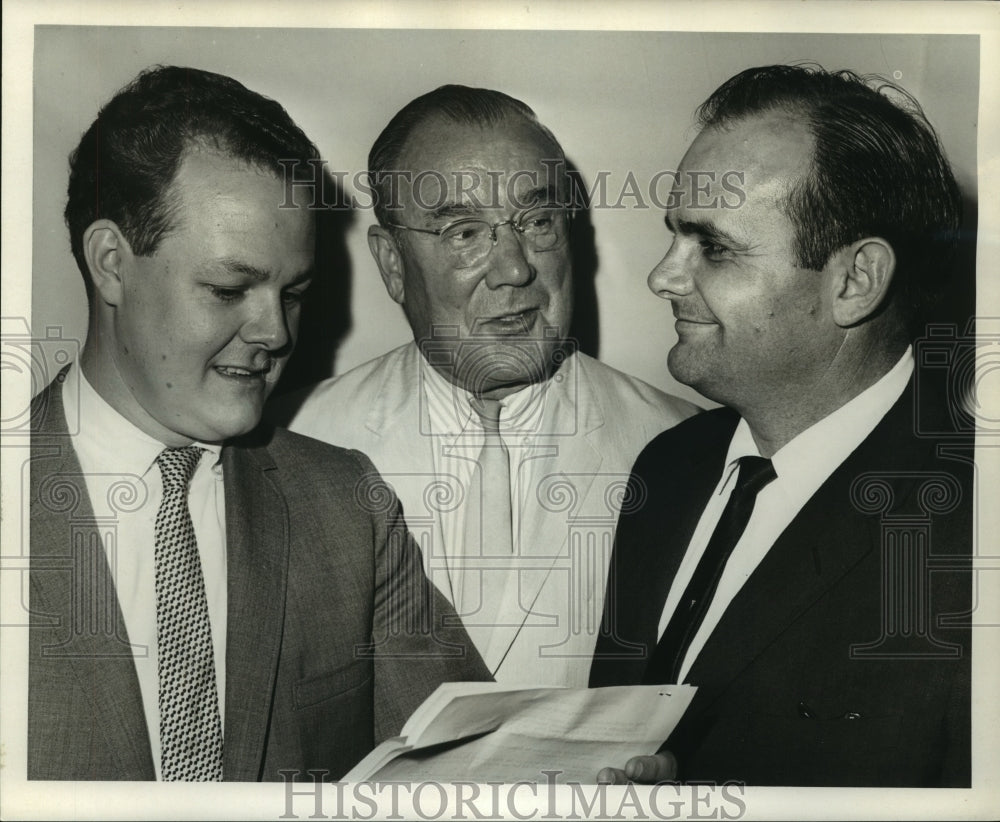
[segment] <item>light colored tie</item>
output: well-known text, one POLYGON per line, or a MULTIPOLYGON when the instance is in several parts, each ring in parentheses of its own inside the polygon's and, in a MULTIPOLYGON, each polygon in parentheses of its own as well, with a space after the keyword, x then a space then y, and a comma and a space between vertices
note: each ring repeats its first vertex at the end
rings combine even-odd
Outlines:
POLYGON ((195 534, 187 500, 189 482, 205 449, 191 446, 161 451, 156 461, 162 475, 163 496, 155 521, 155 588, 156 592, 161 758, 162 781, 218 781, 222 779, 222 729, 218 703, 213 644, 204 582, 195 534))
POLYGON ((465 558, 465 569, 461 574, 461 597, 458 609, 474 641, 482 649, 481 640, 473 626, 486 627, 485 636, 495 623, 503 593, 505 574, 499 571, 480 570, 492 566, 490 558, 509 559, 513 552, 509 455, 500 435, 499 417, 502 405, 498 400, 471 398, 470 403, 481 419, 484 430, 484 441, 470 482, 465 512, 465 540, 462 552, 465 558))

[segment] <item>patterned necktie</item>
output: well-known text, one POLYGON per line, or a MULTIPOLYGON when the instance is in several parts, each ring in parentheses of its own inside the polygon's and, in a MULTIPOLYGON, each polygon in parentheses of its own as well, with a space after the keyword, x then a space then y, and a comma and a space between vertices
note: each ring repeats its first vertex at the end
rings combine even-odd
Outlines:
POLYGON ((728 559, 744 531, 752 513, 758 492, 777 476, 770 459, 749 456, 740 458, 737 482, 723 511, 707 546, 648 664, 642 681, 647 684, 676 683, 687 651, 706 614, 728 559))
POLYGON ((504 590, 502 573, 486 570, 496 564, 495 558, 510 558, 512 554, 511 484, 508 452, 500 435, 499 418, 502 405, 498 400, 475 398, 469 401, 481 420, 484 431, 484 441, 469 485, 465 513, 464 544, 461 549, 463 569, 456 574, 458 599, 456 606, 472 639, 484 654, 499 612, 504 590))
POLYGON ((193 445, 183 448, 167 448, 155 459, 162 475, 163 496, 155 521, 155 587, 156 591, 161 756, 162 781, 218 781, 222 779, 222 730, 218 704, 213 645, 204 582, 194 529, 187 502, 189 482, 204 450, 193 445))

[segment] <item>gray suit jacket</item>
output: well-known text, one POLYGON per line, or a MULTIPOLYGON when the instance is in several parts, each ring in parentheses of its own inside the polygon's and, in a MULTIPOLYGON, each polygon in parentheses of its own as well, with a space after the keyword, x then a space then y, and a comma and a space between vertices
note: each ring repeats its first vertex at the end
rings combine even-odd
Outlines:
MULTIPOLYGON (((339 778, 380 740, 398 732, 405 719, 441 681, 489 678, 462 628, 441 626, 450 609, 423 576, 419 552, 403 527, 398 506, 364 455, 327 446, 281 430, 262 429, 222 450, 226 493, 228 623, 226 665, 224 779, 242 781, 282 779, 281 771, 324 770, 327 778, 339 778)), ((95 515, 78 460, 70 444, 59 384, 54 384, 34 398, 30 512, 31 532, 28 776, 32 779, 154 779, 154 770, 132 652, 101 540, 114 537, 114 522, 95 515)), ((109 507, 129 505, 120 487, 110 483, 109 507)))
MULTIPOLYGON (((533 475, 540 478, 536 486, 522 491, 521 531, 515 536, 519 572, 509 576, 497 624, 479 635, 479 649, 498 681, 511 684, 585 687, 600 622, 614 528, 633 461, 649 439, 699 410, 690 403, 669 395, 578 352, 565 361, 547 387, 543 416, 531 433, 533 475)), ((431 436, 421 380, 421 354, 411 342, 345 374, 314 386, 289 427, 302 434, 364 451, 400 497, 409 529, 421 545, 426 573, 444 592, 450 589, 440 515, 456 496, 447 486, 452 477, 435 475, 433 448, 442 448, 440 437, 431 436)))

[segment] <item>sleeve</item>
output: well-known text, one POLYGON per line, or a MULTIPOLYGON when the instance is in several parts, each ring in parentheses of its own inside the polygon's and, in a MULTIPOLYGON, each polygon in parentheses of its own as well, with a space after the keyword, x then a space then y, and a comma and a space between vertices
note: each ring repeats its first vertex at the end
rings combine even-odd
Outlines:
POLYGON ((398 734, 406 719, 441 683, 451 681, 488 681, 493 679, 451 605, 425 576, 420 550, 406 528, 399 503, 390 487, 365 456, 355 453, 365 466, 364 494, 370 504, 366 507, 384 512, 373 516, 375 576, 374 606, 371 645, 360 653, 374 657, 375 743, 398 734))

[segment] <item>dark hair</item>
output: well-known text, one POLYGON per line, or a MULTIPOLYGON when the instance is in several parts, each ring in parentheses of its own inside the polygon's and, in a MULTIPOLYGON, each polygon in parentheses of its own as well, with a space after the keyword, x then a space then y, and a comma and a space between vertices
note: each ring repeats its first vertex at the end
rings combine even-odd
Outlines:
POLYGON ((823 268, 834 252, 865 236, 879 236, 890 242, 897 257, 892 300, 913 332, 924 321, 927 309, 938 296, 955 251, 961 217, 961 195, 936 133, 915 99, 901 88, 878 76, 860 76, 848 70, 829 72, 813 65, 779 65, 747 69, 724 83, 698 108, 698 121, 703 128, 720 128, 749 115, 777 109, 805 117, 816 142, 811 171, 789 194, 785 210, 795 227, 797 264, 816 270, 823 268))
POLYGON ((426 121, 439 117, 461 124, 487 128, 497 126, 513 119, 520 119, 530 124, 543 138, 551 143, 558 155, 552 159, 565 160, 565 155, 561 146, 550 130, 540 123, 533 110, 523 102, 499 91, 451 84, 442 86, 411 101, 394 116, 376 139, 369 153, 368 164, 369 183, 375 196, 374 211, 381 225, 388 223, 388 205, 392 199, 392 178, 388 172, 398 171, 399 158, 412 132, 426 121))
POLYGON ((85 279, 89 296, 92 288, 82 245, 84 230, 99 218, 115 221, 137 255, 153 254, 165 233, 171 229, 174 216, 168 192, 186 149, 194 142, 203 140, 232 156, 282 175, 281 160, 303 161, 318 158, 317 149, 278 103, 248 89, 232 78, 194 68, 159 66, 145 70, 104 105, 70 157, 70 173, 65 218, 70 232, 72 252, 85 279))

